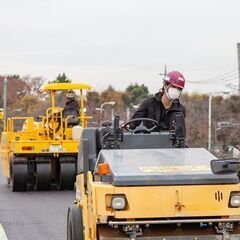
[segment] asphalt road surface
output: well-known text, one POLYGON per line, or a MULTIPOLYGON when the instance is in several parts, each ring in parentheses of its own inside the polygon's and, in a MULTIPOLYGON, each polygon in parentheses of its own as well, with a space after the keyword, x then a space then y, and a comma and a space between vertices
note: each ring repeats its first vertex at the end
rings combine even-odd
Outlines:
POLYGON ((11 192, 8 186, 7 186, 5 178, 3 178, 1 171, 1 164, 0 166, 0 223, 5 231, 8 240, 66 240, 66 228, 67 210, 68 206, 72 205, 75 197, 75 192, 67 191, 32 192, 11 192))

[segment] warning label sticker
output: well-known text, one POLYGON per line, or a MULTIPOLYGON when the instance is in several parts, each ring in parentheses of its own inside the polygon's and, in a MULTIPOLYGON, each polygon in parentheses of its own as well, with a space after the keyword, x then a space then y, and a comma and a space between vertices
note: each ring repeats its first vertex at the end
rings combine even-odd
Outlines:
POLYGON ((188 166, 159 166, 154 167, 154 166, 139 167, 139 170, 142 172, 147 173, 151 173, 168 172, 179 172, 186 171, 184 172, 201 171, 211 171, 211 168, 207 165, 190 165, 188 166))

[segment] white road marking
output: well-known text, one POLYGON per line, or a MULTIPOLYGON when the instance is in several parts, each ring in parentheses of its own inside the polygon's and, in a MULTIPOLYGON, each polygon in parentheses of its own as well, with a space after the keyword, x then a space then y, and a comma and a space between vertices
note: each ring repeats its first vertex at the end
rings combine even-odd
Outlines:
POLYGON ((5 232, 1 224, 0 225, 0 240, 8 240, 5 232))

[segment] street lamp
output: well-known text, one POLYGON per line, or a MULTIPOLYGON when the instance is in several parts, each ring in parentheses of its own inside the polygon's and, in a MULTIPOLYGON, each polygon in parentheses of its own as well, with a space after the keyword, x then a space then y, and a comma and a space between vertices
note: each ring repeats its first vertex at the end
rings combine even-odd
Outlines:
POLYGON ((110 102, 105 102, 101 104, 100 108, 101 110, 100 109, 101 113, 102 114, 103 109, 104 111, 103 107, 106 105, 110 105, 111 107, 111 117, 113 121, 114 119, 114 105, 117 103, 113 101, 108 101, 110 102))
POLYGON ((213 96, 219 94, 217 95, 222 94, 229 94, 233 92, 231 91, 223 91, 219 92, 211 92, 209 96, 209 106, 208 110, 209 108, 208 115, 208 149, 210 152, 211 148, 211 129, 212 121, 211 123, 212 107, 212 100, 213 96))
POLYGON ((100 108, 100 107, 94 109, 98 112, 100 113, 96 115, 98 115, 97 118, 97 122, 100 127, 100 122, 101 122, 103 118, 102 115, 102 111, 106 111, 105 110, 100 108))

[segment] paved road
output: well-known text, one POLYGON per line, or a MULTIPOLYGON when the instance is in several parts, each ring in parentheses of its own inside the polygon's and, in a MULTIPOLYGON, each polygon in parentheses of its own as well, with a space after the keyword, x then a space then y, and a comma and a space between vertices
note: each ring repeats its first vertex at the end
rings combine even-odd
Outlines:
POLYGON ((74 192, 66 191, 33 192, 15 193, 11 192, 1 174, 1 164, 0 166, 0 223, 3 227, 9 240, 66 240, 66 221, 67 207, 73 204, 75 194, 74 192))

